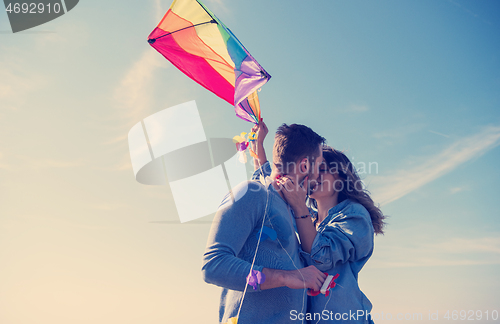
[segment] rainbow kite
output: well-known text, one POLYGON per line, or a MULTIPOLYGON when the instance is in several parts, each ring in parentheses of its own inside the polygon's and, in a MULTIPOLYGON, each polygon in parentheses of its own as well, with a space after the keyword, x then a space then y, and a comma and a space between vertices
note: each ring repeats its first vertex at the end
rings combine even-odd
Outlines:
POLYGON ((244 120, 252 122, 257 124, 260 120, 260 107, 257 94, 257 90, 267 82, 271 77, 250 54, 229 29, 205 6, 198 0, 174 0, 170 8, 158 25, 148 37, 148 42, 159 52, 180 70, 195 81, 221 98, 235 106, 236 115, 244 120))

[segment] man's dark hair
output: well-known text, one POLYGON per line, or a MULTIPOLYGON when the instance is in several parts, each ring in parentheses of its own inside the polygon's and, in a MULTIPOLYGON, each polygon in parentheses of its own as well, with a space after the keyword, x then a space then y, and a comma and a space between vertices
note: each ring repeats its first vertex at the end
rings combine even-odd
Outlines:
POLYGON ((321 145, 325 144, 326 140, 308 127, 303 125, 295 124, 288 125, 282 124, 277 130, 275 137, 273 152, 273 157, 277 160, 273 162, 284 167, 290 163, 294 163, 306 157, 313 159, 318 153, 320 143, 321 145))

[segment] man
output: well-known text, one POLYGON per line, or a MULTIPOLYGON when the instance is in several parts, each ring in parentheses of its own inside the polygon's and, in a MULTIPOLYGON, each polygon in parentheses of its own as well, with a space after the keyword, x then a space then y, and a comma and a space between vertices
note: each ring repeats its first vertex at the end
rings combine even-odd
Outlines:
POLYGON ((274 180, 282 174, 303 186, 313 185, 318 175, 318 168, 322 158, 322 149, 325 139, 306 126, 294 124, 288 125, 284 124, 277 129, 273 151, 274 168, 271 175, 272 182, 265 185, 255 181, 247 181, 237 186, 223 200, 214 219, 203 260, 202 272, 205 282, 223 287, 219 313, 219 322, 225 323, 238 315, 238 324, 252 323, 267 324, 291 323, 291 312, 306 313, 306 287, 319 291, 326 276, 313 266, 304 268, 299 255, 299 244, 295 231, 293 217, 298 218, 305 215, 292 215, 274 180), (256 283, 247 286, 247 278, 251 268, 256 271, 256 283), (246 295, 242 295, 246 287, 246 295))

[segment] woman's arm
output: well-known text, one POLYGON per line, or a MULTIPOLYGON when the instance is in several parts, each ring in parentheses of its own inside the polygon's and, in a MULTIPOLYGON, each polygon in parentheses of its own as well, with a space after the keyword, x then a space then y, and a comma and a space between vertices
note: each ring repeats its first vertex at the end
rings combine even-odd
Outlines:
POLYGON ((309 254, 315 265, 321 270, 328 270, 338 262, 356 261, 365 257, 371 253, 373 249, 373 228, 368 211, 361 204, 352 204, 345 209, 326 226, 321 233, 317 232, 315 227, 311 220, 310 214, 305 204, 306 190, 301 187, 294 184, 290 179, 283 177, 277 181, 286 200, 293 210, 296 220, 296 224, 301 243, 302 250, 309 254))
MULTIPOLYGON (((310 254, 312 247, 312 245, 317 234, 316 229, 311 219, 311 215, 305 203, 307 190, 301 186, 293 183, 291 179, 282 176, 277 182, 287 202, 293 210, 298 233, 300 238, 302 250, 310 254)), ((307 183, 308 177, 303 183, 307 183)))
POLYGON ((258 158, 257 160, 254 156, 253 160, 254 164, 254 170, 257 170, 263 165, 267 162, 267 158, 263 144, 266 136, 268 132, 268 128, 261 118, 261 122, 253 127, 251 131, 256 133, 257 137, 256 141, 251 141, 251 147, 253 151, 257 154, 258 158))
POLYGON ((352 204, 337 214, 317 235, 313 243, 309 256, 313 264, 323 271, 330 269, 338 263, 354 262, 370 256, 373 250, 374 231, 368 211, 362 206, 358 204, 352 204))

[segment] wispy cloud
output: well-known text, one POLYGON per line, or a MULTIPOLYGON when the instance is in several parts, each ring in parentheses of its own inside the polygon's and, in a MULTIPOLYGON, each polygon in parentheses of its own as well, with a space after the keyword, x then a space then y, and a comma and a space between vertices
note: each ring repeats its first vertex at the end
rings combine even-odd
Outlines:
POLYGON ((9 170, 11 168, 9 164, 5 163, 5 161, 4 156, 2 152, 0 152, 0 169, 9 170))
POLYGON ((454 188, 450 188, 450 192, 451 194, 455 194, 459 192, 463 191, 467 189, 466 187, 452 187, 454 188))
POLYGON ((448 0, 448 2, 456 6, 468 14, 475 18, 481 19, 483 22, 489 25, 493 25, 492 24, 490 21, 483 19, 480 15, 464 6, 465 5, 460 4, 455 1, 451 0, 448 0))
POLYGON ((377 268, 400 267, 452 266, 488 264, 500 264, 500 235, 477 238, 451 238, 445 241, 441 241, 430 243, 418 243, 412 246, 397 244, 387 244, 384 246, 379 246, 376 258, 370 262, 370 266, 377 268))
POLYGON ((46 78, 26 70, 18 57, 16 59, 16 53, 11 53, 0 62, 2 69, 0 69, 0 102, 2 110, 17 110, 23 106, 26 102, 26 98, 28 98, 30 93, 35 90, 47 85, 46 78))
POLYGON ((212 10, 216 12, 220 12, 220 10, 222 10, 227 13, 231 12, 230 11, 226 5, 223 0, 207 0, 208 4, 209 3, 211 4, 209 5, 211 9, 212 10))
MULTIPOLYGON (((118 82, 113 94, 113 101, 115 109, 115 113, 112 117, 115 128, 111 137, 103 142, 104 145, 121 146, 126 146, 129 129, 134 125, 157 111, 192 99, 192 95, 186 95, 186 91, 182 84, 189 82, 189 78, 181 75, 177 71, 170 74, 164 73, 165 69, 175 69, 165 58, 152 48, 148 48, 142 54, 138 60, 126 71, 118 82), (164 77, 161 79, 162 72, 164 77)), ((118 164, 113 167, 114 170, 131 170, 130 157, 128 151, 118 164)))
POLYGON ((132 171, 132 167, 130 157, 130 155, 125 155, 127 156, 123 156, 117 164, 113 166, 114 169, 118 171, 132 171))
POLYGON ((28 167, 33 169, 56 168, 68 168, 79 167, 85 165, 83 161, 80 160, 76 161, 65 160, 51 159, 44 159, 34 160, 30 159, 27 164, 28 167))
MULTIPOLYGON (((41 51, 45 51, 48 49, 56 49, 66 53, 80 50, 88 45, 91 35, 88 22, 79 20, 72 19, 70 23, 65 24, 64 28, 62 28, 54 32, 41 32, 39 36, 34 39, 35 41, 34 45, 41 51), (73 37, 76 33, 79 37, 73 37)), ((29 30, 22 33, 31 32, 36 32, 29 30)))
POLYGON ((384 140, 391 144, 395 141, 399 141, 409 135, 421 131, 425 128, 426 125, 421 123, 413 123, 409 125, 401 125, 392 129, 385 129, 377 132, 373 134, 373 137, 380 140, 384 140))
POLYGON ((451 136, 445 134, 430 130, 429 131, 429 132, 434 134, 438 135, 448 138, 451 136))
POLYGON ((163 8, 161 0, 155 0, 155 18, 154 16, 155 21, 159 22, 163 16, 166 12, 167 11, 163 8))
POLYGON ((369 110, 369 107, 367 105, 357 104, 351 104, 348 108, 349 111, 356 112, 365 112, 369 110))
POLYGON ((91 206, 92 208, 100 210, 109 211, 117 210, 127 208, 125 207, 129 207, 125 204, 121 203, 104 203, 100 204, 95 204, 91 206))
POLYGON ((73 161, 65 160, 47 159, 44 159, 40 160, 35 160, 30 163, 31 168, 69 168, 82 166, 84 165, 83 161, 73 161))
POLYGON ((9 219, 1 225, 6 228, 10 229, 21 228, 26 228, 26 224, 50 224, 51 228, 56 228, 56 226, 62 226, 67 227, 78 228, 88 230, 99 230, 99 231, 112 229, 111 227, 105 226, 93 225, 85 224, 82 222, 73 221, 67 217, 58 217, 50 216, 44 213, 26 214, 18 213, 13 217, 9 219))
POLYGON ((125 133, 120 136, 113 138, 102 143, 104 145, 109 145, 114 144, 125 141, 126 141, 128 137, 129 136, 125 133))
MULTIPOLYGON (((121 149, 127 145, 128 132, 132 126, 154 112, 154 108, 158 101, 156 94, 156 73, 159 68, 167 65, 161 55, 151 48, 147 48, 141 55, 136 62, 131 65, 128 69, 124 71, 123 76, 117 80, 116 86, 112 95, 114 111, 110 117, 113 123, 113 129, 109 137, 103 141, 103 145, 121 149)), ((128 153, 123 154, 123 149, 120 154, 119 161, 112 166, 104 168, 116 171, 131 170, 130 157, 128 153)), ((161 8, 161 2, 155 1, 156 8, 161 8)))
POLYGON ((383 205, 394 201, 402 197, 451 171, 461 164, 481 155, 500 144, 500 126, 494 127, 487 127, 477 134, 458 140, 449 147, 440 153, 426 158, 419 166, 406 170, 395 171, 393 175, 374 177, 370 184, 374 189, 372 190, 376 201, 383 205))
MULTIPOLYGON (((492 237, 472 238, 469 239, 465 238, 453 238, 447 241, 442 242, 434 244, 428 244, 427 247, 446 254, 453 253, 458 255, 468 253, 494 253, 500 256, 500 235, 492 237)), ((500 261, 498 258, 497 261, 500 261)))
POLYGON ((76 160, 71 160, 48 158, 34 158, 29 156, 19 155, 10 155, 9 164, 2 162, 2 155, 0 152, 0 169, 2 168, 10 170, 15 169, 17 170, 22 169, 36 170, 40 169, 57 168, 70 168, 79 167, 87 165, 82 159, 76 160))
POLYGON ((116 104, 121 116, 127 117, 128 126, 131 126, 145 117, 149 115, 154 98, 154 81, 155 71, 160 67, 165 66, 164 60, 158 53, 151 49, 146 49, 138 61, 127 71, 115 90, 114 97, 116 104))

